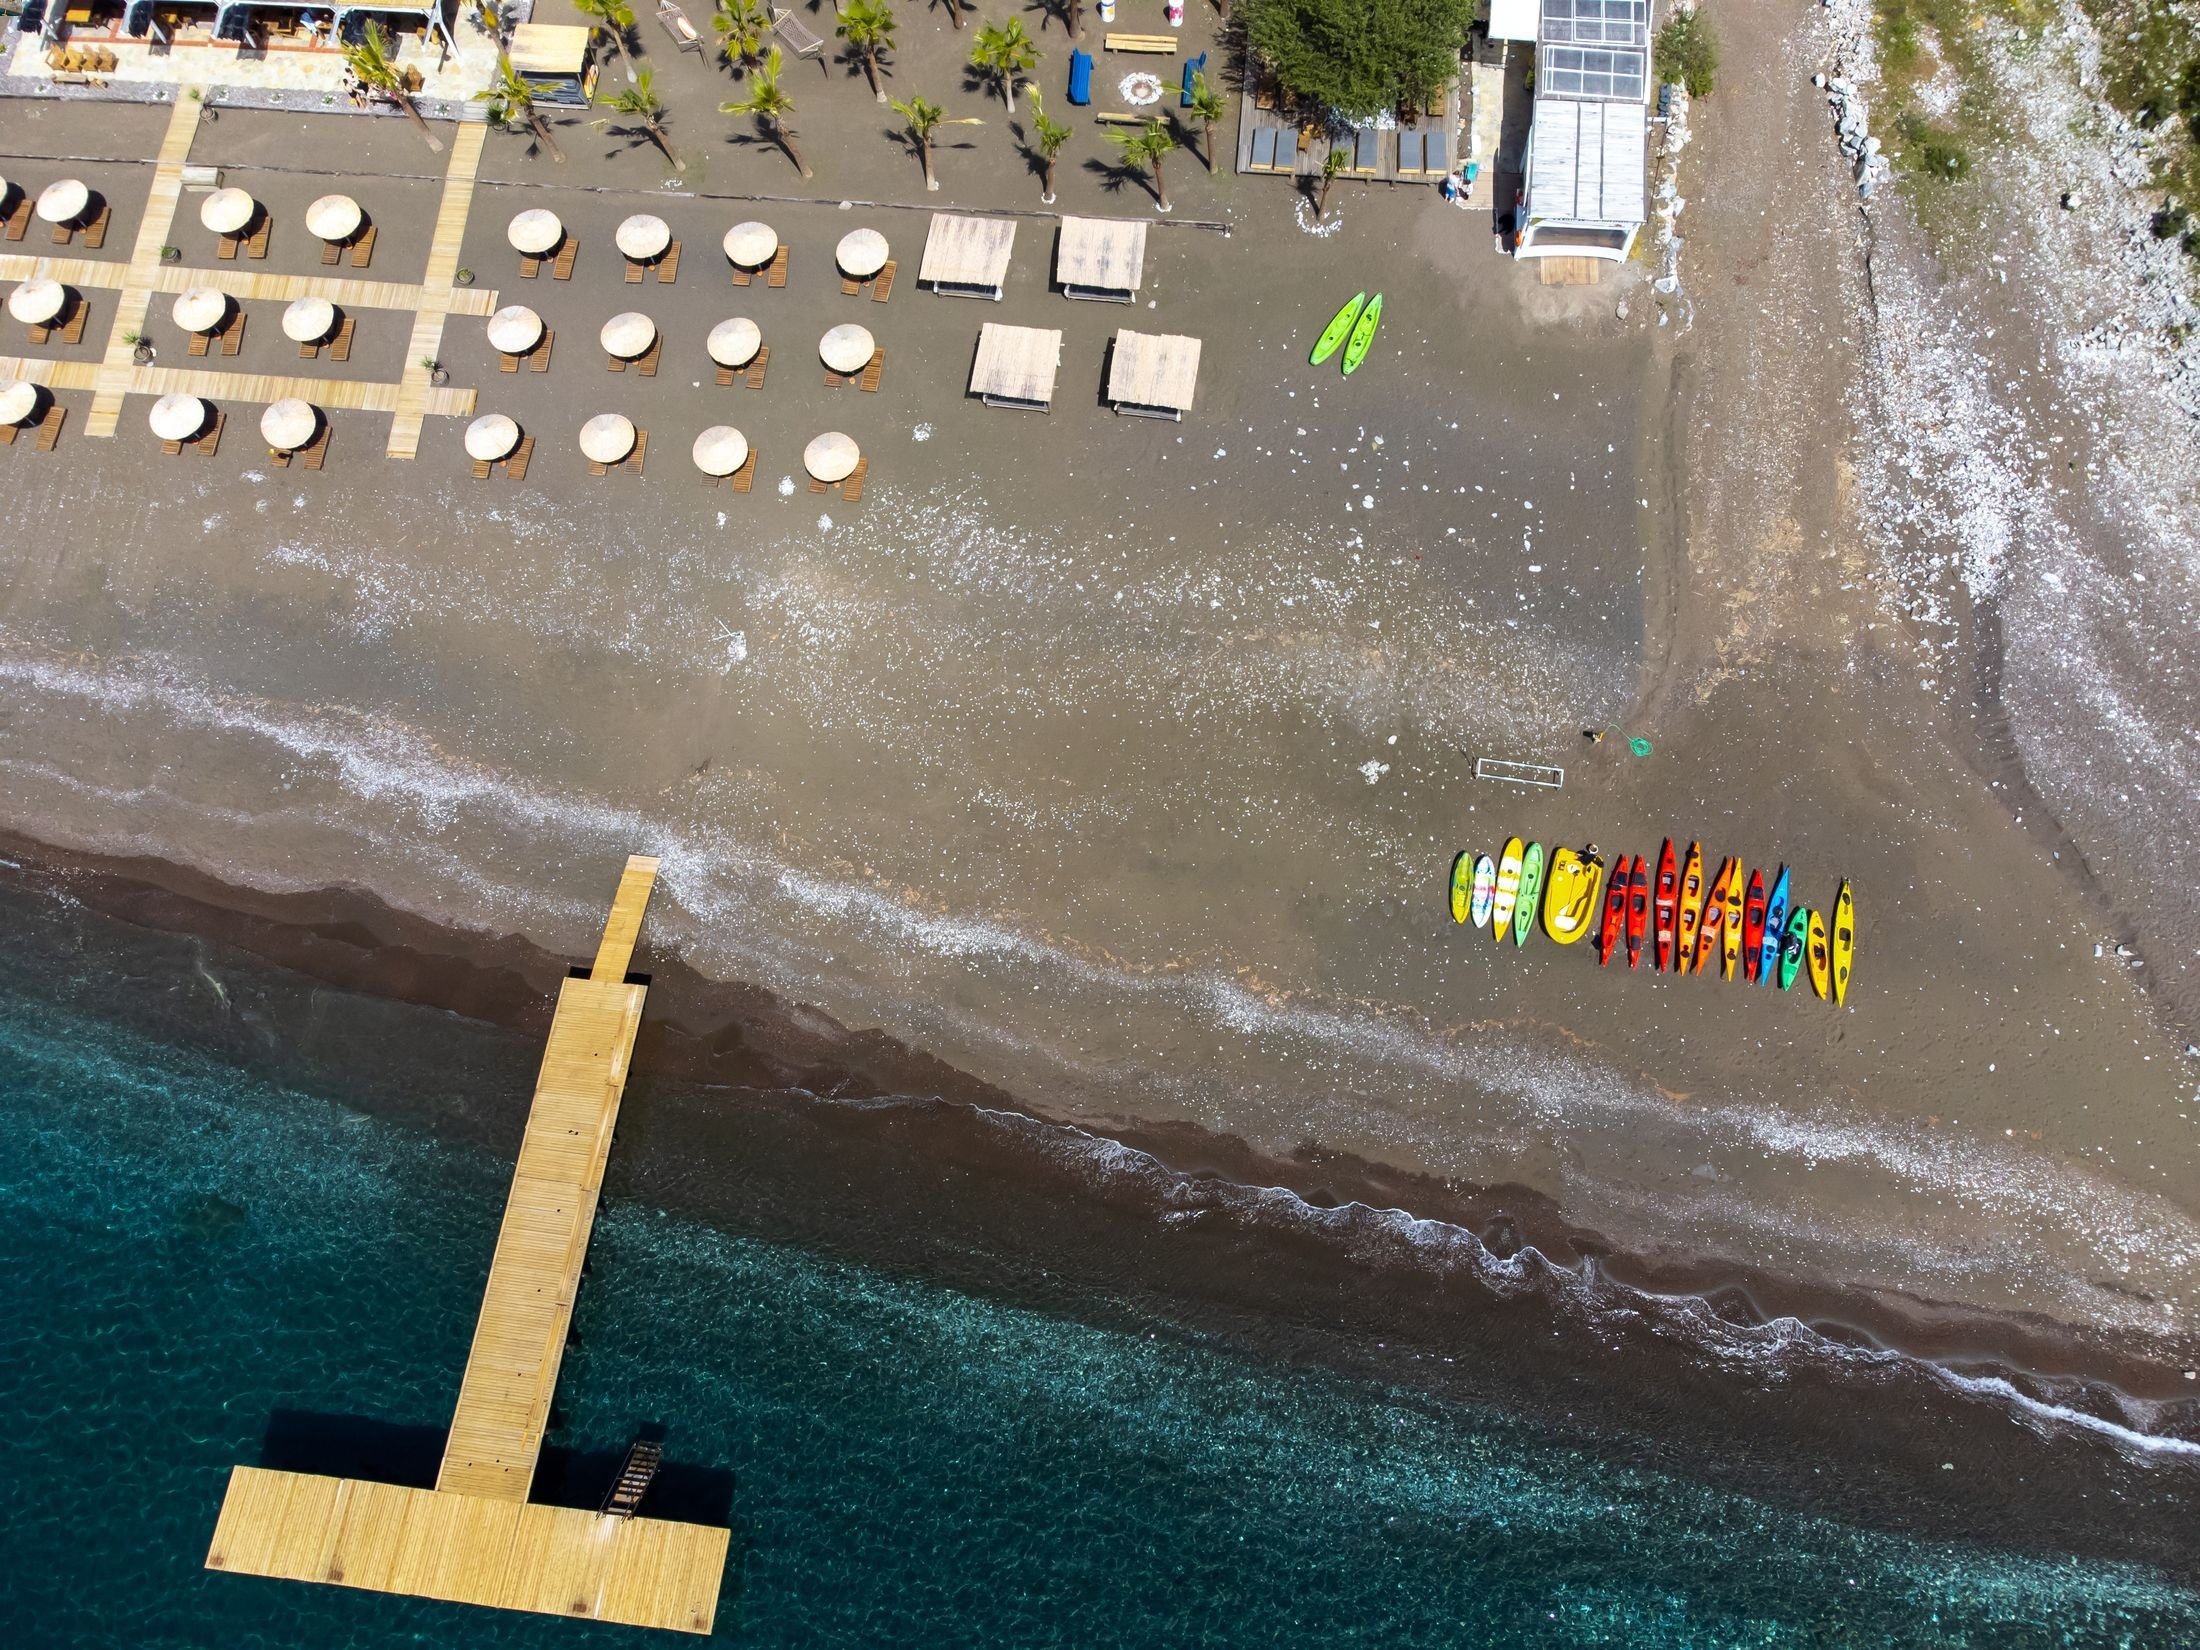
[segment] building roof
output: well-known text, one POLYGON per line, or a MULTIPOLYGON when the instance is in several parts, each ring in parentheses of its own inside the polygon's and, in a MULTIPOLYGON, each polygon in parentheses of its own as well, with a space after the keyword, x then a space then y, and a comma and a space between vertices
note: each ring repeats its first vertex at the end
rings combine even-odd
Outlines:
POLYGON ((1632 47, 1640 49, 1648 45, 1649 0, 1541 0, 1538 39, 1543 44, 1632 47))
POLYGON ((1539 15, 1539 0, 1490 0, 1487 31, 1492 40, 1533 41, 1538 37, 1539 15))
POLYGON ((1062 331, 988 323, 981 327, 969 388, 972 394, 1047 405, 1052 400, 1063 335, 1062 331))
POLYGON ((1527 220, 1640 225, 1646 217, 1647 111, 1643 104, 1538 95, 1528 147, 1527 220))
POLYGON ((1107 391, 1109 401, 1182 410, 1192 406, 1202 346, 1200 339, 1182 335, 1150 335, 1124 329, 1116 333, 1107 391))
POLYGON ((584 70, 592 31, 589 27, 561 24, 523 23, 513 29, 508 54, 512 67, 523 75, 532 74, 580 75, 584 70))
POLYGON ((1148 225, 1144 219, 1110 220, 1066 216, 1062 219, 1056 258, 1056 279, 1060 285, 1132 292, 1140 288, 1148 225))
POLYGON ((1013 219, 936 214, 932 217, 918 278, 920 283, 989 289, 1003 286, 1017 226, 1013 219))

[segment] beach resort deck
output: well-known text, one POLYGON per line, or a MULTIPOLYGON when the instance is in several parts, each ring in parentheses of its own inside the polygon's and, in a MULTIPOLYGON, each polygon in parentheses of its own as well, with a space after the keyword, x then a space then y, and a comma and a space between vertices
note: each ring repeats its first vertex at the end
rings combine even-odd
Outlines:
POLYGON ((627 862, 593 965, 561 988, 436 1486, 425 1488, 241 1466, 234 1468, 206 1562, 213 1569, 706 1634, 711 1630, 729 1537, 726 1529, 539 1504, 529 1499, 647 986, 626 976, 659 862, 636 855, 627 862))

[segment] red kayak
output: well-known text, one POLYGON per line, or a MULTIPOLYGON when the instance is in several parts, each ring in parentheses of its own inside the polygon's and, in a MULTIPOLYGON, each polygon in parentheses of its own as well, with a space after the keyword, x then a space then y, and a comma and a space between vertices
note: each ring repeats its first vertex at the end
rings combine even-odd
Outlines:
POLYGON ((1645 856, 1636 856, 1630 869, 1626 944, 1629 969, 1636 968, 1648 926, 1649 894, 1648 862, 1645 856))
POLYGON ((1747 888, 1744 912, 1743 954, 1745 959, 1759 956, 1763 937, 1767 904, 1762 869, 1751 872, 1747 888))
POLYGON ((1628 885, 1631 862, 1630 856, 1621 855, 1616 862, 1609 879, 1599 940, 1602 966, 1608 966, 1620 945, 1624 931, 1628 885))
POLYGON ((1655 950, 1656 967, 1661 971, 1670 971, 1674 965, 1675 928, 1678 899, 1678 882, 1674 846, 1671 839, 1665 839, 1658 862, 1655 890, 1656 927, 1655 950))

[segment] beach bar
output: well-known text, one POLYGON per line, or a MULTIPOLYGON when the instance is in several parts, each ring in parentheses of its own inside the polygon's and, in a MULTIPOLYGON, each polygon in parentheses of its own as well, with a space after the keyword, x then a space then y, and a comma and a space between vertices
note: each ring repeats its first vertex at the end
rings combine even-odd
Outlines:
POLYGON ((639 1494, 613 1496, 601 1513, 529 1500, 647 985, 628 971, 659 861, 635 855, 628 860, 592 966, 562 983, 439 1473, 433 1488, 242 1466, 233 1469, 206 1562, 210 1569, 702 1634, 711 1632, 730 1536, 728 1529, 633 1516, 639 1494))
POLYGON ((1115 336, 1107 382, 1107 398, 1119 414, 1180 421, 1193 402, 1202 347, 1200 339, 1182 335, 1150 335, 1122 329, 1115 336))
POLYGON ((939 293, 1002 300, 1017 225, 1013 219, 936 214, 932 217, 919 273, 919 284, 939 293))
POLYGON ((1148 226, 1144 220, 1106 220, 1065 216, 1061 222, 1056 255, 1056 281, 1067 298, 1134 303, 1141 284, 1148 226))
POLYGON ((1050 412, 1063 337, 1061 330, 1012 326, 986 322, 981 328, 968 391, 990 406, 1050 412))

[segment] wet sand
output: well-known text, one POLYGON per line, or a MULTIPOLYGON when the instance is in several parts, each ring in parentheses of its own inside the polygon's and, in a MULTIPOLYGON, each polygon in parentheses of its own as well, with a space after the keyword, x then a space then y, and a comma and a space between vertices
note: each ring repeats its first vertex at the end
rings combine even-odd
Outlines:
MULTIPOLYGON (((821 202, 666 199, 637 157, 582 149, 561 169, 494 139, 463 256, 483 285, 539 306, 560 336, 552 373, 500 375, 475 323, 453 320, 443 360, 540 440, 527 485, 470 481, 453 424, 431 421, 417 464, 381 459, 382 420, 340 414, 325 475, 270 473, 246 438, 213 463, 161 459, 133 402, 118 440, 7 458, 13 518, 68 526, 0 546, 0 758, 9 827, 64 847, 169 860, 262 891, 351 887, 444 926, 567 950, 592 930, 613 856, 644 847, 667 857, 653 943, 700 975, 817 1007, 1046 1113, 1197 1158, 1212 1135, 1241 1140, 1252 1162, 1362 1162, 1433 1208, 1439 1188, 1514 1188, 1651 1279, 1752 1276, 1769 1300, 1835 1289, 1877 1338, 2054 1369, 2106 1359, 2142 1397, 2177 1397, 2194 1356, 2195 1150, 2179 1042, 2118 961, 2093 957, 2101 910, 2009 809, 1965 710, 1919 680, 1863 549, 1827 365, 1845 347, 1857 262, 1805 73, 1736 86, 1699 110, 1687 272, 1694 320, 1662 325, 1636 270, 1599 289, 1546 289, 1489 250, 1488 220, 1415 191, 1339 187, 1334 235, 1304 234, 1283 183, 1174 170, 1178 214, 1150 240, 1148 306, 1071 305, 1043 290, 1051 224, 1023 221, 1008 301, 986 306, 915 291, 925 206, 1031 202, 1005 145, 945 155, 940 198, 878 163, 875 132, 806 125, 821 202), (1816 903, 1847 875, 1859 890, 1859 972, 1846 1011, 1739 987, 1626 976, 1543 944, 1499 954, 1448 922, 1440 890, 1451 853, 1514 834, 1653 853, 1662 834, 1795 869, 1816 903), (1136 323, 1204 338, 1199 404, 1182 427, 1118 420, 1095 405, 1107 335, 1136 323), (1051 417, 985 410, 961 395, 980 321, 1063 327, 1062 394, 1051 417), (1373 277, 1389 298, 1379 356, 1349 384, 1303 365, 1308 332, 1373 277), (516 281, 503 223, 530 204, 554 204, 584 243, 574 282, 516 281), (846 428, 874 460, 860 507, 777 489, 818 429, 846 428), (714 245, 727 222, 761 212, 795 249, 787 290, 731 289, 714 245), (687 245, 677 285, 623 286, 609 234, 637 209, 662 211, 687 245), (700 339, 730 313, 753 313, 776 348, 765 392, 712 386, 700 339), (885 308, 838 295, 829 250, 861 221, 889 234, 904 282, 885 308), (587 478, 573 432, 599 410, 625 410, 653 434, 648 477, 587 478), (685 460, 695 429, 737 422, 764 455, 755 495, 707 491, 685 460), (879 396, 822 386, 813 340, 852 316, 889 351, 879 396), (606 373, 594 330, 628 306, 654 314, 669 339, 658 379, 606 373), (1527 796, 1469 778, 1476 753, 1565 764, 1564 790, 1527 796), (1607 725, 1653 742, 1647 759, 1580 734, 1607 725), (916 209, 839 209, 856 187, 916 209), (2039 1339, 1977 1314, 2036 1314, 2039 1339)), ((279 220, 272 269, 314 267, 296 220, 327 178, 277 169, 339 131, 379 223, 378 276, 417 270, 436 194, 433 159, 403 125, 228 112, 193 157, 239 168, 279 220)), ((145 153, 159 111, 45 111, 52 153, 145 153)), ((732 145, 695 166, 684 195, 793 189, 780 158, 732 145)), ((362 324, 358 371, 391 372, 399 319, 362 324)), ((1118 213, 1139 203, 1075 172, 1062 205, 1118 213)), ((239 364, 275 371, 280 332, 264 305, 239 364)))

